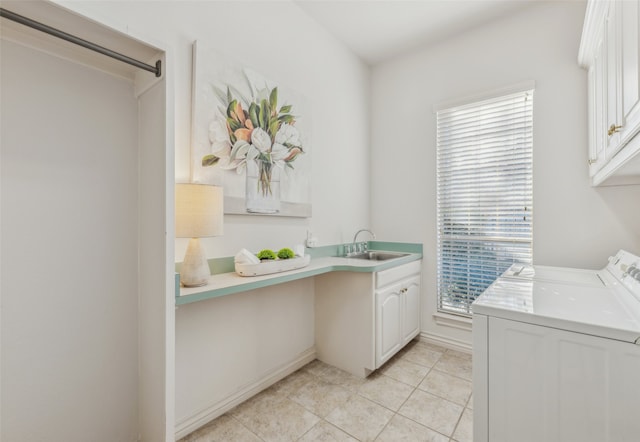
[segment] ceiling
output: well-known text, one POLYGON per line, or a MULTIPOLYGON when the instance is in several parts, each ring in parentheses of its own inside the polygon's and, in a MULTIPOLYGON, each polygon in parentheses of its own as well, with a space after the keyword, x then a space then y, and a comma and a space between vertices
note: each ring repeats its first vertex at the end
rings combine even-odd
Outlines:
POLYGON ((373 65, 414 49, 448 38, 465 30, 482 25, 497 18, 529 6, 539 0, 294 0, 301 8, 367 63, 373 65))

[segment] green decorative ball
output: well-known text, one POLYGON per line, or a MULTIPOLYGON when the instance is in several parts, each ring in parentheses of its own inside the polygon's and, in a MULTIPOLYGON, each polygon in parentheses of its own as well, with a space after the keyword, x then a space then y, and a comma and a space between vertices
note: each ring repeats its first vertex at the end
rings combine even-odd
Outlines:
POLYGON ((268 249, 264 249, 259 252, 256 256, 261 260, 274 260, 276 259, 276 255, 273 251, 268 249))
POLYGON ((283 259, 289 259, 294 257, 295 255, 293 251, 289 248, 283 248, 279 250, 277 254, 278 258, 283 259))

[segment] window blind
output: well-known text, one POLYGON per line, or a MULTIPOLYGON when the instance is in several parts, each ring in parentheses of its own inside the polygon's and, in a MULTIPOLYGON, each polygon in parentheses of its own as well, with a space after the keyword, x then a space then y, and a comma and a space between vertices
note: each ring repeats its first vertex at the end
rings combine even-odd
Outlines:
POLYGON ((437 193, 438 239, 438 311, 470 316, 472 302, 499 276, 513 263, 532 263, 532 159, 533 89, 437 111, 437 193))

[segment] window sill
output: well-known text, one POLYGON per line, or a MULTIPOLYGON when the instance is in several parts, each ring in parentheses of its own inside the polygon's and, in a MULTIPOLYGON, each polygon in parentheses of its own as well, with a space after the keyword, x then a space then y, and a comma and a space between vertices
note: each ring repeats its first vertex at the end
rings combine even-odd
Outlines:
POLYGON ((472 331, 472 319, 450 314, 448 314, 439 312, 432 315, 437 325, 468 331, 472 331))

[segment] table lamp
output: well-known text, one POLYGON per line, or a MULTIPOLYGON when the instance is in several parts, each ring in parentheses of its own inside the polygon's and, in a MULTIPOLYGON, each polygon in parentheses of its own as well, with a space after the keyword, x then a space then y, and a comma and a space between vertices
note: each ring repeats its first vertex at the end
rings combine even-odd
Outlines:
POLYGON ((223 235, 223 192, 221 187, 202 184, 176 184, 175 191, 175 223, 176 237, 190 238, 189 242, 181 268, 180 275, 181 284, 186 287, 199 287, 207 284, 210 276, 210 271, 204 249, 200 243, 199 238, 223 235))

